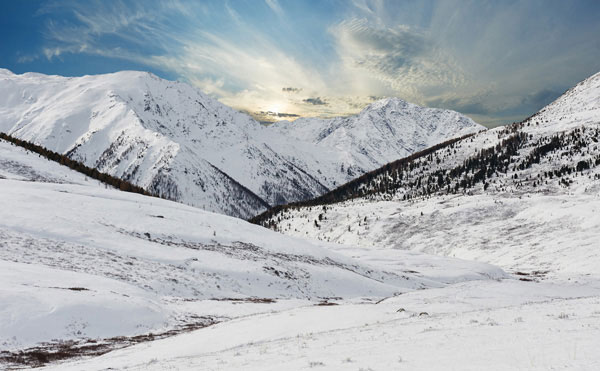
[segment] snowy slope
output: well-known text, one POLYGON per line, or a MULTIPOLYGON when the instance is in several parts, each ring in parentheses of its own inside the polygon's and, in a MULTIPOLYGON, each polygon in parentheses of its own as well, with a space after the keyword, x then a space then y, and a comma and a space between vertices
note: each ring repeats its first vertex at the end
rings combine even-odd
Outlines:
POLYGON ((600 122, 600 72, 584 80, 566 92, 556 100, 541 110, 528 121, 534 124, 538 123, 544 131, 563 131, 575 126, 584 125, 598 125, 600 122))
POLYGON ((399 201, 351 201, 329 206, 326 212, 315 210, 300 210, 287 212, 278 228, 285 234, 310 237, 320 240, 384 251, 408 250, 490 263, 501 267, 511 273, 521 272, 529 278, 537 279, 538 271, 540 276, 566 279, 590 275, 600 277, 600 184, 596 184, 594 194, 584 193, 582 188, 572 194, 552 195, 537 194, 516 196, 484 194, 469 196, 439 196, 413 202, 399 201), (324 215, 318 229, 313 225, 319 214, 324 215))
POLYGON ((326 300, 375 301, 381 298, 425 288, 442 287, 454 282, 505 277, 504 273, 496 267, 452 259, 441 259, 421 254, 399 253, 382 264, 373 256, 352 258, 356 251, 330 251, 327 244, 283 236, 235 218, 211 213, 170 201, 110 189, 79 174, 0 140, 0 258, 0 362, 3 350, 21 349, 52 340, 78 340, 132 336, 150 332, 159 333, 260 312, 310 305, 326 300))
POLYGON ((393 161, 450 139, 483 130, 484 127, 455 111, 423 107, 406 102, 398 98, 386 98, 371 104, 357 115, 332 119, 300 118, 291 123, 286 121, 277 122, 271 126, 286 136, 308 141, 316 144, 321 148, 334 148, 343 154, 344 162, 344 170, 349 175, 348 180, 393 161))
POLYGON ((550 284, 505 280, 500 282, 488 281, 468 282, 441 289, 423 290, 388 299, 376 305, 365 304, 299 308, 235 320, 186 334, 113 352, 97 358, 46 368, 53 370, 105 370, 112 369, 145 370, 305 370, 487 370, 596 370, 600 365, 600 356, 597 350, 600 327, 597 322, 600 317, 600 288, 574 284, 550 284))
MULTIPOLYGON (((458 114, 441 111, 433 124, 416 125, 419 120, 430 119, 438 113, 421 117, 415 106, 406 104, 406 112, 397 112, 403 107, 389 108, 388 104, 374 105, 361 114, 355 125, 345 127, 357 140, 317 144, 294 135, 263 126, 248 116, 223 105, 184 83, 166 81, 148 73, 126 71, 112 74, 71 78, 30 73, 17 75, 0 68, 0 131, 69 156, 101 171, 124 179, 170 199, 220 213, 247 218, 273 205, 315 197, 365 171, 430 144, 430 140, 443 140, 465 131, 478 130, 469 119, 457 119, 458 114), (383 132, 376 137, 366 136, 362 122, 382 120, 382 127, 400 119, 407 124, 396 125, 393 133, 383 132), (383 145, 381 138, 391 135, 400 144, 385 151, 367 156, 355 152, 383 145)), ((321 125, 318 119, 312 125, 321 125)))

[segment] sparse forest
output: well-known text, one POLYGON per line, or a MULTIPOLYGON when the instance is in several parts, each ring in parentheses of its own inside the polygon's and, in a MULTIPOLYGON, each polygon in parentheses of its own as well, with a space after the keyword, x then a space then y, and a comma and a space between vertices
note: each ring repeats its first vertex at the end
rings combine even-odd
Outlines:
MULTIPOLYGON (((540 124, 535 115, 522 121, 494 131, 484 132, 450 140, 402 159, 395 161, 362 176, 320 197, 307 201, 278 206, 254 218, 250 221, 275 230, 287 210, 331 204, 359 198, 370 200, 386 200, 399 199, 405 201, 430 197, 437 194, 468 194, 472 192, 517 192, 521 190, 540 191, 552 186, 567 187, 574 181, 569 177, 600 166, 600 129, 596 126, 581 126, 570 131, 551 135, 536 135, 532 129, 540 124)), ((315 228, 320 223, 315 220, 315 228)))

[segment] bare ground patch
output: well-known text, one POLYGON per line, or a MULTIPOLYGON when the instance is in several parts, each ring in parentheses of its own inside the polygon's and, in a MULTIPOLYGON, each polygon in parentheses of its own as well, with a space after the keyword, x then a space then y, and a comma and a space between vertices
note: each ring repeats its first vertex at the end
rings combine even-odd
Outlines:
POLYGON ((98 340, 92 339, 61 341, 43 343, 38 346, 17 351, 4 351, 0 352, 0 368, 10 370, 29 368, 41 367, 51 363, 58 363, 63 361, 87 357, 99 356, 115 350, 120 349, 140 343, 157 340, 169 337, 214 325, 219 322, 213 318, 209 317, 198 317, 194 322, 188 323, 167 331, 156 333, 150 333, 133 336, 120 336, 98 340))

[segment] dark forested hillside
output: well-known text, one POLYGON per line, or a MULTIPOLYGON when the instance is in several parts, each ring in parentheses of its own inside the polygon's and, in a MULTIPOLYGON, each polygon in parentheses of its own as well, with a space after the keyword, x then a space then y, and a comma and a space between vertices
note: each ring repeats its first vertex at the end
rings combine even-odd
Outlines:
MULTIPOLYGON (((313 200, 287 205, 272 209, 252 219, 252 222, 268 227, 276 226, 281 213, 289 209, 326 205, 358 198, 370 200, 394 200, 409 201, 416 198, 425 198, 441 194, 469 194, 481 192, 549 192, 558 187, 567 188, 573 181, 572 177, 585 175, 588 170, 600 166, 600 127, 596 125, 585 125, 556 133, 540 130, 541 123, 535 115, 522 122, 449 141, 386 165, 313 200)), ((597 179, 599 175, 595 173, 587 176, 597 179)))
POLYGON ((4 133, 0 132, 0 139, 5 140, 13 144, 24 148, 41 156, 51 161, 59 163, 85 175, 106 184, 127 192, 137 193, 149 196, 167 198, 163 196, 151 193, 138 186, 137 186, 126 181, 98 171, 97 169, 88 167, 80 162, 73 160, 66 156, 52 151, 27 141, 21 140, 4 133))

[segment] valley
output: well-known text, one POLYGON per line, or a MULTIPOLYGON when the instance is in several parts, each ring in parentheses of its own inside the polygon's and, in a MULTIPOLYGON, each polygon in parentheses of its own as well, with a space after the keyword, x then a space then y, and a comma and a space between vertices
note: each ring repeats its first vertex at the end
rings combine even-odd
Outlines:
MULTIPOLYGON (((0 367, 11 369, 34 367, 51 370, 280 369, 283 364, 292 369, 415 370, 446 369, 474 370, 547 369, 591 370, 600 366, 597 350, 600 325, 600 74, 593 75, 525 121, 485 131, 453 129, 407 150, 403 158, 392 157, 401 150, 362 136, 358 122, 378 123, 372 115, 411 116, 416 107, 399 100, 384 100, 345 122, 353 129, 346 148, 363 147, 368 140, 377 148, 390 149, 365 158, 353 152, 334 152, 360 167, 352 181, 339 174, 340 188, 329 184, 306 199, 275 207, 247 221, 165 199, 124 192, 0 139, 0 330, 0 367)), ((321 134, 312 120, 300 121, 295 129, 270 127, 255 130, 290 131, 284 137, 304 136, 314 146, 334 147, 343 119, 328 120, 321 134)), ((98 166, 114 174, 114 166, 98 166)), ((419 128, 423 139, 432 133, 419 128)), ((82 152, 71 153, 85 162, 82 152)))

